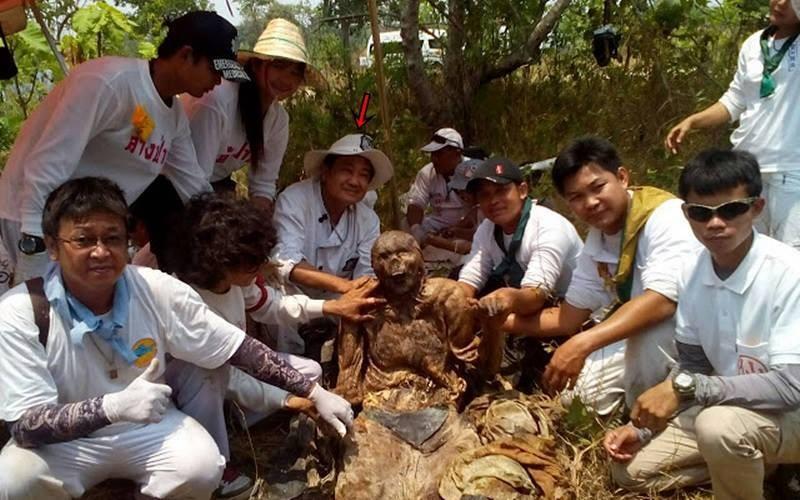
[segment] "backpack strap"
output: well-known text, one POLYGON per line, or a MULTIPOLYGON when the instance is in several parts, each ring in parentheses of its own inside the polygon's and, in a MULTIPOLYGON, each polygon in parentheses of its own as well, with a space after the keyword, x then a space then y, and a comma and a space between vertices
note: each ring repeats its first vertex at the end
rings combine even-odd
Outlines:
POLYGON ((39 341, 46 349, 49 334, 50 312, 50 305, 44 293, 44 281, 42 277, 38 277, 25 281, 27 287, 34 314, 34 319, 39 331, 39 341))

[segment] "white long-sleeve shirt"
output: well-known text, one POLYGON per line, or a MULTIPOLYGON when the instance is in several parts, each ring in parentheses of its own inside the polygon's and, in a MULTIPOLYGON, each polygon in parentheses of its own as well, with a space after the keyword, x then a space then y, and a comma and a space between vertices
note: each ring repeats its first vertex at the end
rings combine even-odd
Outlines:
POLYGON ((274 221, 278 234, 278 242, 272 256, 282 265, 279 271, 285 283, 289 281, 289 275, 296 264, 304 260, 321 271, 347 279, 352 279, 366 275, 374 275, 371 265, 371 253, 372 247, 380 232, 380 221, 376 213, 362 202, 357 203, 344 213, 334 229, 331 224, 322 199, 319 179, 309 179, 291 185, 278 196, 275 207, 274 221))
MULTIPOLYGON (((223 179, 241 168, 250 161, 250 148, 240 114, 238 104, 240 83, 225 81, 199 99, 187 95, 181 97, 189 119, 192 137, 197 154, 198 161, 208 179, 213 182, 223 179)), ((250 168, 248 174, 248 186, 250 196, 259 196, 274 199, 276 195, 276 185, 280 169, 287 146, 289 133, 289 116, 281 104, 275 100, 265 114, 263 121, 263 151, 256 169, 250 168)), ((167 164, 171 164, 171 158, 167 158, 167 164)))
MULTIPOLYGON (((751 35, 744 43, 739 53, 737 69, 728 89, 719 101, 728 110, 732 121, 739 120, 739 125, 732 134, 730 139, 735 149, 749 151, 757 157, 762 172, 774 172, 800 170, 800 114, 796 110, 796 105, 800 100, 800 73, 798 48, 800 48, 800 39, 796 40, 786 53, 778 68, 772 75, 776 85, 775 93, 767 98, 760 98, 759 93, 763 74, 764 62, 760 46, 761 30, 751 35)), ((773 55, 785 40, 771 41, 769 45, 773 55)))
POLYGON ((0 181, 0 218, 21 222, 21 232, 42 236, 41 219, 45 201, 50 192, 66 181, 77 177, 96 176, 109 178, 120 186, 128 203, 133 202, 162 171, 182 194, 189 195, 211 189, 198 164, 187 120, 180 102, 175 98, 170 107, 161 99, 150 76, 147 61, 121 57, 103 57, 79 65, 51 91, 25 123, 16 140, 0 181), (146 111, 155 126, 146 139, 137 134, 133 122, 134 111, 139 106, 146 111), (164 167, 168 155, 174 158, 169 167, 164 167))

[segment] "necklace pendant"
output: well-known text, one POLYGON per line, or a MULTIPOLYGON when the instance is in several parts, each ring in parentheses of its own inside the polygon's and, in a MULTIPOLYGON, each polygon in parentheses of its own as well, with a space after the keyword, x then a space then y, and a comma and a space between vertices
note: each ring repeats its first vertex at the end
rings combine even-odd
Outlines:
POLYGON ((110 379, 117 379, 118 377, 118 372, 116 368, 113 368, 108 371, 108 372, 110 379))

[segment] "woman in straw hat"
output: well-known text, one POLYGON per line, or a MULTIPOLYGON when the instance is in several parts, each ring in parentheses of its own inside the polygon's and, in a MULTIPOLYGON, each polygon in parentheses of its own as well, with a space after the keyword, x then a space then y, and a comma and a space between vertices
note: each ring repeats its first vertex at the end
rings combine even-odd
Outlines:
POLYGON ((251 51, 238 51, 238 57, 252 81, 241 84, 221 85, 197 100, 187 96, 186 106, 199 163, 216 190, 229 190, 234 187, 229 175, 246 164, 250 165, 248 180, 250 198, 256 203, 271 210, 276 193, 276 182, 288 141, 288 115, 280 102, 290 97, 303 85, 321 87, 324 81, 318 71, 310 65, 304 39, 298 26, 284 19, 273 19, 267 25, 251 51))

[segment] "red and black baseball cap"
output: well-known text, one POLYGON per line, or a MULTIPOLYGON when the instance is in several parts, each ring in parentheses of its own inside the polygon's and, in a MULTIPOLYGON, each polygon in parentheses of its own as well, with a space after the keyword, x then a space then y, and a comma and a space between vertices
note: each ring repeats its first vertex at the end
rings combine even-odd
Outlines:
POLYGON ((215 12, 198 10, 189 12, 165 23, 168 29, 167 35, 159 48, 159 52, 183 46, 189 46, 198 53, 209 58, 213 67, 221 76, 227 80, 238 82, 250 81, 249 77, 237 60, 236 53, 238 49, 237 30, 232 24, 215 12))
POLYGON ((496 184, 507 184, 512 182, 517 183, 524 181, 524 176, 518 165, 509 159, 502 157, 492 157, 483 161, 476 169, 472 177, 467 185, 467 190, 471 191, 475 190, 480 180, 486 180, 496 184))

